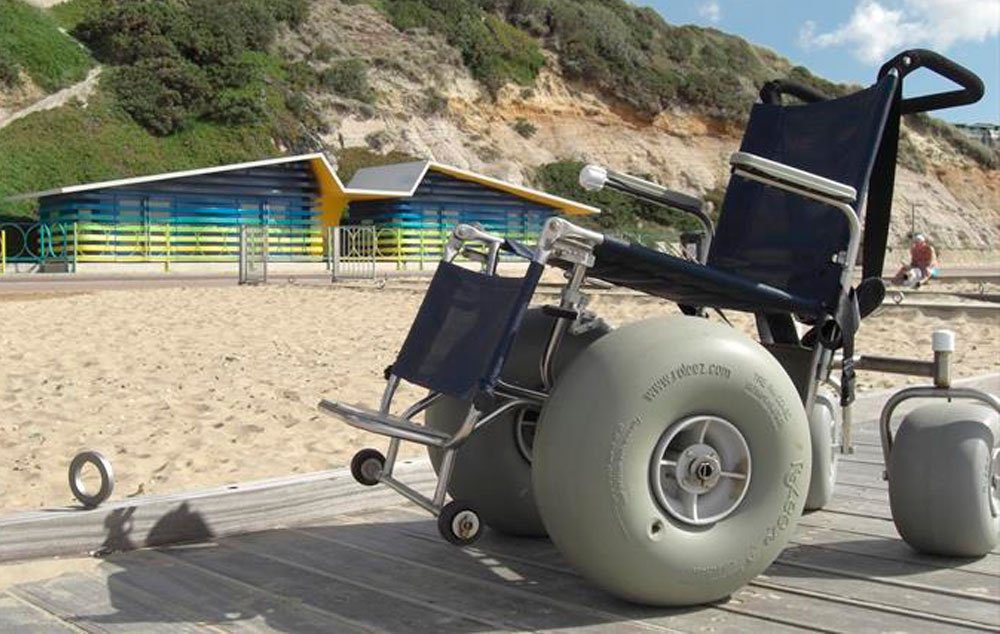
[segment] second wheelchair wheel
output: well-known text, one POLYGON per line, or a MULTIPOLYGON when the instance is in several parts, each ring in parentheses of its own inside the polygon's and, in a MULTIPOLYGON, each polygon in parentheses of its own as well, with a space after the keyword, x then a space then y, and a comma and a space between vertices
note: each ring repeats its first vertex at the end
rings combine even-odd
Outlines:
POLYGON ((895 436, 888 462, 889 498, 893 521, 904 540, 916 550, 933 555, 957 557, 981 557, 995 548, 1000 537, 1000 423, 996 412, 976 404, 940 402, 920 406, 905 416, 895 436))
MULTIPOLYGON (((535 431, 540 411, 534 407, 524 407, 509 412, 474 433, 458 451, 448 490, 453 499, 464 500, 474 505, 483 522, 494 530, 519 536, 542 536, 546 534, 535 504, 531 486, 531 462, 535 431)), ((503 369, 502 376, 505 380, 528 388, 541 389, 539 366, 554 320, 539 309, 530 309, 526 314, 503 369)), ((424 413, 427 425, 435 429, 452 433, 459 427, 468 409, 468 403, 448 397, 439 400, 424 413)), ((600 324, 580 335, 566 334, 555 359, 554 372, 557 377, 582 350, 608 332, 607 326, 600 324)), ((439 472, 442 451, 431 447, 429 454, 435 470, 439 472)))
POLYGON ((811 451, 807 417, 791 379, 767 350, 732 329, 697 317, 671 317, 625 325, 588 347, 560 379, 543 411, 536 438, 533 483, 537 503, 549 535, 565 558, 591 581, 623 599, 650 605, 681 606, 708 603, 731 594, 769 566, 790 538, 803 507, 811 466, 811 451))
POLYGON ((819 391, 817 395, 809 419, 812 448, 812 472, 804 509, 810 511, 821 509, 832 500, 837 473, 841 427, 839 412, 836 399, 827 391, 819 391))

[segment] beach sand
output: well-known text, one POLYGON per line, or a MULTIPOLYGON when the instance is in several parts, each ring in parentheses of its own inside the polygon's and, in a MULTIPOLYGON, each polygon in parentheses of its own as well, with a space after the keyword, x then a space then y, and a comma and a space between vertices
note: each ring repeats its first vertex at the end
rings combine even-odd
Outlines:
MULTIPOLYGON (((72 505, 65 472, 72 457, 83 448, 101 451, 112 461, 117 481, 114 499, 343 467, 358 448, 371 445, 384 448, 386 441, 355 430, 317 412, 316 404, 322 397, 375 406, 384 384, 382 374, 400 346, 422 296, 421 289, 390 284, 384 289, 279 284, 257 287, 174 288, 1 298, 0 303, 0 396, 0 511, 72 505)), ((955 375, 966 376, 996 371, 1000 324, 994 319, 961 315, 950 321, 924 316, 913 310, 891 309, 864 322, 858 349, 867 353, 929 358, 930 331, 947 326, 958 333, 955 375)), ((595 297, 591 307, 613 324, 676 312, 672 305, 654 298, 616 295, 595 297)), ((897 376, 864 374, 861 388, 874 388, 920 381, 897 376)), ((401 390, 397 403, 406 405, 422 393, 413 387, 401 390)), ((751 318, 731 313, 734 326, 750 329, 751 318)), ((423 449, 409 444, 406 455, 418 455, 423 449)))

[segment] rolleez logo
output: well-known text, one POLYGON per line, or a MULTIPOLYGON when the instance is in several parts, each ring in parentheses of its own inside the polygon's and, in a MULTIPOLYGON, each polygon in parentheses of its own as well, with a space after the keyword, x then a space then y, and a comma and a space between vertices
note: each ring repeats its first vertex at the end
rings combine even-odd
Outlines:
POLYGON ((684 363, 657 378, 642 396, 648 402, 652 401, 666 388, 680 380, 688 377, 705 375, 712 376, 718 376, 727 380, 731 378, 733 372, 730 368, 723 365, 712 363, 684 363))
POLYGON ((802 461, 794 461, 784 476, 784 484, 786 488, 786 497, 779 514, 774 523, 764 531, 763 547, 767 547, 776 539, 778 535, 789 527, 796 512, 796 501, 802 496, 798 486, 800 478, 804 470, 804 465, 802 461))

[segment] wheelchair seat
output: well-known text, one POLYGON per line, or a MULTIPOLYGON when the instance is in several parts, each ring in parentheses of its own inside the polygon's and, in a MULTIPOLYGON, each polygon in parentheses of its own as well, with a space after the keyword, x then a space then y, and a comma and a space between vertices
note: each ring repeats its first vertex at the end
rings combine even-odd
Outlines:
POLYGON ((603 243, 594 248, 595 264, 587 275, 621 286, 690 306, 707 306, 751 312, 777 312, 817 316, 831 308, 812 298, 793 295, 781 289, 728 272, 651 249, 642 245, 606 236, 603 243))
POLYGON ((738 155, 734 155, 734 168, 705 265, 607 236, 594 250, 595 264, 587 275, 694 307, 713 307, 765 314, 795 314, 809 317, 835 316, 842 310, 854 263, 846 261, 859 250, 861 236, 857 228, 864 219, 869 182, 883 147, 895 146, 896 137, 887 125, 899 86, 898 76, 890 72, 871 87, 836 99, 787 106, 779 103, 758 103, 753 106, 738 155), (739 169, 735 156, 751 156, 818 177, 827 186, 827 191, 799 192, 755 177, 751 169, 739 169), (850 192, 848 195, 837 198, 836 191, 850 192))

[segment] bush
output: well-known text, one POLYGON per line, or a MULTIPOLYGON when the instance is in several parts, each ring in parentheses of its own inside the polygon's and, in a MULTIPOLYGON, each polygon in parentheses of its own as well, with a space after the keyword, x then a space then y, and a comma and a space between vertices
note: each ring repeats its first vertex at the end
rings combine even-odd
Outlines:
POLYGON ((526 139, 530 139, 537 131, 537 127, 530 122, 523 118, 518 118, 512 126, 513 130, 526 139))
POLYGON ((21 84, 20 71, 19 67, 11 61, 4 58, 0 57, 0 85, 12 88, 19 86, 21 84))
MULTIPOLYGON (((87 12, 74 31, 102 61, 114 66, 112 86, 123 108, 152 133, 159 135, 172 134, 198 118, 236 125, 259 123, 268 115, 272 80, 288 73, 294 84, 314 81, 299 68, 285 67, 265 53, 276 38, 279 22, 297 24, 306 16, 307 0, 106 0, 87 12)), ((286 104, 278 94, 274 101, 279 110, 286 104)))
POLYGON ((379 4, 385 9, 393 25, 402 30, 420 27, 441 34, 460 51, 463 61, 474 77, 493 92, 510 81, 530 85, 545 62, 538 45, 530 35, 506 22, 499 16, 487 13, 473 0, 385 0, 379 4))
POLYGON ((367 66, 364 61, 357 59, 351 59, 336 62, 320 73, 320 82, 322 86, 343 97, 369 103, 374 102, 374 94, 369 85, 367 77, 367 66))
POLYGON ((145 59, 133 65, 118 68, 111 74, 110 83, 122 107, 141 125, 154 134, 166 135, 179 131, 200 115, 207 98, 209 86, 202 70, 193 64, 176 57, 166 57, 159 59, 145 59))

